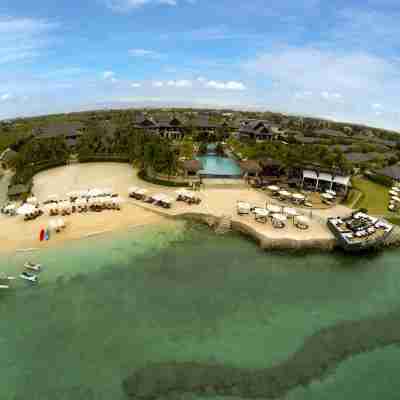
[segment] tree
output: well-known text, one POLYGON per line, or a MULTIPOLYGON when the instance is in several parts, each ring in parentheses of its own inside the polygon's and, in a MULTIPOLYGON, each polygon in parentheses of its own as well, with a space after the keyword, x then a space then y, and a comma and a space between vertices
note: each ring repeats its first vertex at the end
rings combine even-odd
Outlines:
POLYGON ((225 154, 224 147, 221 142, 218 142, 216 146, 215 151, 217 155, 222 156, 225 154))
POLYGON ((207 153, 208 149, 207 144, 206 142, 201 142, 199 148, 199 154, 203 155, 207 153))

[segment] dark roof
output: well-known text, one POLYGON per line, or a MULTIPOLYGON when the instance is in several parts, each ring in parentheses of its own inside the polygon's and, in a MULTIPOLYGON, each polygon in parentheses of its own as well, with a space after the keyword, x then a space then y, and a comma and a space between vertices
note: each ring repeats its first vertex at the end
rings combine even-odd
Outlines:
POLYGON ((62 136, 68 138, 68 137, 81 135, 80 131, 84 128, 83 124, 79 122, 57 122, 55 123, 51 123, 45 126, 39 128, 35 130, 35 136, 41 139, 44 138, 50 138, 62 136))
POLYGON ((360 162, 360 163, 365 162, 372 161, 381 158, 385 159, 389 159, 396 156, 397 154, 393 152, 380 153, 376 152, 362 153, 356 152, 352 152, 350 153, 346 153, 345 156, 348 161, 355 163, 360 162))
POLYGON ((304 136, 300 134, 301 135, 296 135, 295 138, 298 142, 306 144, 311 144, 318 143, 322 140, 319 138, 312 137, 306 136, 304 136))
POLYGON ((189 172, 197 172, 203 169, 203 165, 201 161, 193 159, 194 160, 189 160, 183 161, 182 165, 183 169, 189 172))
POLYGON ((215 128, 218 126, 214 123, 210 123, 209 118, 207 115, 198 115, 198 116, 194 118, 191 122, 194 127, 203 128, 215 128))
POLYGON ((251 173, 257 173, 261 172, 262 168, 260 166, 259 162, 255 160, 248 160, 239 162, 240 169, 244 172, 251 173))
POLYGON ((325 129, 320 129, 313 132, 317 135, 335 137, 348 137, 346 134, 340 131, 324 128, 325 129))
POLYGON ((395 165, 389 166, 384 168, 377 171, 376 170, 377 174, 388 177, 389 178, 397 180, 400 180, 400 165, 398 164, 395 165))

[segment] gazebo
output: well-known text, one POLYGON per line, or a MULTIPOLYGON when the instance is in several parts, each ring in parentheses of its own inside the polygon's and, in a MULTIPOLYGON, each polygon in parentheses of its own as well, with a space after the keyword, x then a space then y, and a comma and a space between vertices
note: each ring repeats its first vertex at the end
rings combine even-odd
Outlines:
POLYGON ((258 161, 254 160, 247 160, 239 162, 239 165, 245 177, 254 176, 258 176, 258 175, 262 170, 262 169, 258 161))
POLYGON ((199 171, 203 169, 203 166, 201 161, 194 159, 192 160, 186 160, 182 162, 182 169, 184 170, 185 174, 186 177, 196 175, 199 171))

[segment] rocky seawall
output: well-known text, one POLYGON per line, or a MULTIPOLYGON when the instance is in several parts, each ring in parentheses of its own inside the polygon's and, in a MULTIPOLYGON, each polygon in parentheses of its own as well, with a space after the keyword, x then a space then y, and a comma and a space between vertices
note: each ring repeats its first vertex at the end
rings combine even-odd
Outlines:
MULTIPOLYGON (((231 230, 238 232, 256 241, 261 248, 267 250, 313 250, 332 251, 336 245, 336 241, 333 237, 330 239, 297 239, 285 237, 279 238, 273 238, 269 237, 265 234, 258 231, 251 226, 243 222, 231 220, 230 227, 231 230)), ((186 213, 180 216, 185 219, 206 224, 212 229, 217 230, 224 219, 224 217, 219 217, 208 214, 192 213, 186 213)))
POLYGON ((400 247, 400 227, 398 226, 394 226, 393 229, 389 235, 384 241, 384 247, 400 247))

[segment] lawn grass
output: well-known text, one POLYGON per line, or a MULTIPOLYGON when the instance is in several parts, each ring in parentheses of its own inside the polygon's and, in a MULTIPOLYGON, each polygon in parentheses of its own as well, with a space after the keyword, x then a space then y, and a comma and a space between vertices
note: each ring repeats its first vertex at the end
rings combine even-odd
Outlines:
POLYGON ((370 214, 379 215, 385 215, 395 217, 398 213, 390 213, 387 208, 389 203, 390 197, 389 192, 389 188, 379 184, 373 182, 367 179, 359 177, 355 177, 352 181, 354 188, 360 190, 363 194, 360 200, 355 204, 354 208, 366 208, 370 214))

